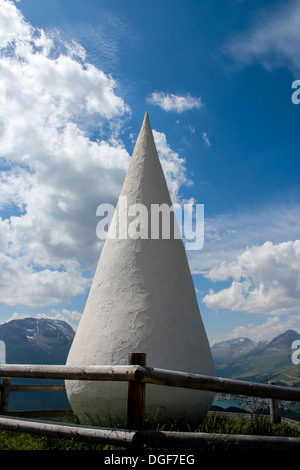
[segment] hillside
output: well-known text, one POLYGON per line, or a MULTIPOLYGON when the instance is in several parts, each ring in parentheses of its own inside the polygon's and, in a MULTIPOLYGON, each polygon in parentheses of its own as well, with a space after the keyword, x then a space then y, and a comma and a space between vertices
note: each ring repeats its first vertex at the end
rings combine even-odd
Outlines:
MULTIPOLYGON (((47 319, 26 318, 24 319, 14 320, 0 325, 0 340, 5 343, 6 361, 7 364, 30 364, 63 365, 66 363, 67 356, 75 334, 70 325, 63 321, 47 319)), ((10 394, 9 405, 9 411, 22 410, 57 409, 65 409, 70 407, 65 392, 19 392, 10 394)), ((12 383, 60 383, 60 381, 16 378, 11 380, 12 383)))
MULTIPOLYGON (((237 338, 215 344, 212 348, 212 352, 215 362, 218 376, 222 377, 261 383, 267 383, 274 380, 278 385, 284 385, 292 387, 300 387, 300 365, 293 364, 292 359, 292 354, 294 351, 291 347, 294 340, 300 340, 300 335, 292 330, 289 330, 279 335, 269 342, 260 342, 256 343, 247 338, 237 338)), ((243 406, 246 411, 254 413, 269 414, 269 405, 266 399, 239 396, 232 395, 232 400, 237 400, 239 404, 243 406)), ((279 401, 279 405, 281 415, 300 421, 300 403, 279 401)), ((223 400, 227 398, 221 394, 218 398, 223 400)))
POLYGON ((6 363, 25 364, 65 364, 68 352, 73 340, 74 332, 70 325, 63 321, 56 320, 52 320, 44 318, 39 319, 35 318, 23 318, 25 319, 15 320, 0 325, 0 340, 4 341, 6 348, 6 363))
POLYGON ((212 348, 212 352, 215 362, 218 376, 226 378, 231 378, 266 383, 271 380, 275 380, 280 384, 284 384, 290 386, 300 386, 300 366, 293 364, 291 358, 293 350, 292 351, 291 346, 294 340, 300 339, 300 335, 291 329, 286 331, 269 342, 263 342, 255 343, 247 338, 239 338, 217 343, 212 348))

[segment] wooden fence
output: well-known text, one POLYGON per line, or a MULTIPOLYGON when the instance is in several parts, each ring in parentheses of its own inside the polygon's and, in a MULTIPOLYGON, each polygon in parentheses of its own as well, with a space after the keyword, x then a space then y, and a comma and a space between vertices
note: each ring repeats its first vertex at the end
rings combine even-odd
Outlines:
POLYGON ((60 437, 93 441, 105 444, 112 444, 118 446, 179 448, 200 448, 226 441, 228 445, 234 444, 234 449, 264 448, 270 448, 279 450, 300 449, 300 438, 276 437, 266 436, 224 435, 208 433, 164 431, 153 431, 144 429, 145 418, 146 384, 155 384, 163 386, 179 387, 223 393, 265 398, 270 400, 271 419, 275 422, 281 421, 278 412, 278 400, 293 401, 300 402, 300 389, 274 385, 274 383, 262 384, 168 370, 150 367, 146 366, 146 355, 142 353, 131 353, 129 357, 129 365, 115 365, 77 367, 54 365, 0 365, 0 377, 4 377, 1 387, 0 415, 0 429, 4 429, 60 437), (103 381, 121 381, 128 382, 127 416, 127 429, 104 429, 97 427, 72 425, 42 421, 30 421, 28 417, 55 416, 66 414, 69 410, 26 412, 8 412, 9 393, 21 391, 65 391, 64 385, 14 385, 9 382, 12 377, 47 379, 103 381))

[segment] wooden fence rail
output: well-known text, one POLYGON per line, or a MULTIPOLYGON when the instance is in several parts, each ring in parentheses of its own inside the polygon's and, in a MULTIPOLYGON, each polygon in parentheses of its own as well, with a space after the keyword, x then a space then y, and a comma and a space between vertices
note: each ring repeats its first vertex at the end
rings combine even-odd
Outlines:
MULTIPOLYGON (((120 445, 126 444, 140 443, 153 445, 158 442, 168 447, 168 442, 180 441, 190 445, 202 446, 221 438, 217 435, 201 433, 176 433, 144 431, 144 420, 146 393, 146 384, 155 384, 164 386, 190 388, 196 390, 203 390, 229 394, 233 394, 267 398, 272 399, 270 409, 278 410, 277 400, 294 401, 300 402, 300 389, 278 386, 273 383, 265 384, 248 382, 168 370, 146 366, 146 356, 142 353, 131 353, 129 357, 129 365, 113 365, 79 367, 40 365, 26 365, 8 364, 0 365, 0 377, 4 377, 1 388, 0 414, 4 414, 7 409, 9 391, 37 391, 46 390, 61 391, 65 390, 65 385, 18 385, 10 384, 10 377, 49 379, 101 381, 128 381, 127 422, 128 431, 113 430, 109 431, 97 428, 81 426, 67 426, 60 424, 36 423, 5 416, 0 417, 0 429, 15 429, 23 432, 42 433, 67 436, 71 438, 88 439, 109 443, 118 441, 120 445), (111 433, 115 436, 108 438, 111 433)), ((296 446, 300 449, 300 438, 273 438, 264 436, 262 439, 254 436, 227 436, 228 442, 240 443, 237 447, 260 445, 272 446, 275 442, 280 446, 288 448, 296 446)), ((274 416, 278 419, 277 410, 274 416)))
POLYGON ((35 378, 73 380, 104 381, 122 381, 155 384, 167 386, 187 388, 225 393, 292 401, 300 402, 300 389, 270 384, 265 384, 194 374, 136 365, 112 366, 94 366, 80 367, 37 365, 0 365, 0 377, 12 377, 35 378))
POLYGON ((142 448, 167 449, 175 449, 177 454, 179 449, 188 449, 190 454, 192 449, 211 449, 213 445, 215 450, 226 448, 237 450, 262 450, 283 451, 300 450, 300 438, 269 436, 243 435, 210 433, 198 432, 200 433, 186 432, 162 431, 144 431, 113 429, 101 428, 89 426, 44 422, 46 421, 31 421, 26 419, 14 418, 9 418, 0 416, 0 429, 29 433, 29 434, 46 435, 59 438, 70 439, 76 439, 106 445, 113 445, 119 447, 131 448, 138 449, 142 448))

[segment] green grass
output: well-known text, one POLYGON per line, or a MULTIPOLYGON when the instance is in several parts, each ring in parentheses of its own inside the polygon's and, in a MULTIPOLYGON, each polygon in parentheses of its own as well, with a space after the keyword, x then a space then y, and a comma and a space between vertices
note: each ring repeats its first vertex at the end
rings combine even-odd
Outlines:
MULTIPOLYGON (((295 427, 286 423, 276 425, 272 425, 267 416, 254 416, 249 419, 233 418, 222 415, 214 414, 205 418, 201 424, 194 430, 195 432, 218 433, 222 434, 223 438, 226 439, 226 435, 234 434, 253 435, 275 436, 300 437, 300 431, 295 427)), ((6 431, 2 430, 0 433, 0 450, 36 450, 40 451, 45 450, 49 451, 58 450, 70 451, 79 450, 106 450, 117 449, 117 447, 108 446, 71 439, 65 439, 24 433, 12 431, 6 431)), ((172 431, 178 430, 174 425, 172 431)))
POLYGON ((45 450, 50 451, 64 450, 65 451, 72 450, 70 451, 79 450, 101 450, 110 449, 110 446, 105 446, 77 440, 69 439, 56 438, 49 436, 43 436, 24 433, 11 431, 0 431, 0 450, 34 450, 41 451, 45 450))
POLYGON ((249 419, 241 418, 233 418, 222 415, 214 414, 208 417, 200 424, 196 430, 198 432, 216 433, 225 434, 257 435, 291 437, 300 437, 300 430, 296 427, 284 422, 281 424, 272 424, 268 416, 252 415, 249 419))

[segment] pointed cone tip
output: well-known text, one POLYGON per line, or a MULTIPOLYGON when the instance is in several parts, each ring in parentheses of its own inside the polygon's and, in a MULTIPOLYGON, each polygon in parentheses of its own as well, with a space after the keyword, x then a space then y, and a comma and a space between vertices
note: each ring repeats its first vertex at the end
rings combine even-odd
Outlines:
POLYGON ((142 127, 148 126, 151 130, 151 127, 149 115, 147 111, 144 116, 143 125, 142 127))
POLYGON ((142 125, 140 129, 139 135, 137 141, 141 138, 146 135, 151 135, 154 142, 154 139, 151 125, 148 113, 147 111, 144 116, 144 119, 142 125))
POLYGON ((134 158, 134 160, 138 157, 139 160, 153 156, 157 155, 155 156, 159 159, 154 139, 154 137, 149 117, 148 112, 145 112, 144 119, 137 139, 135 145, 132 155, 134 158))

